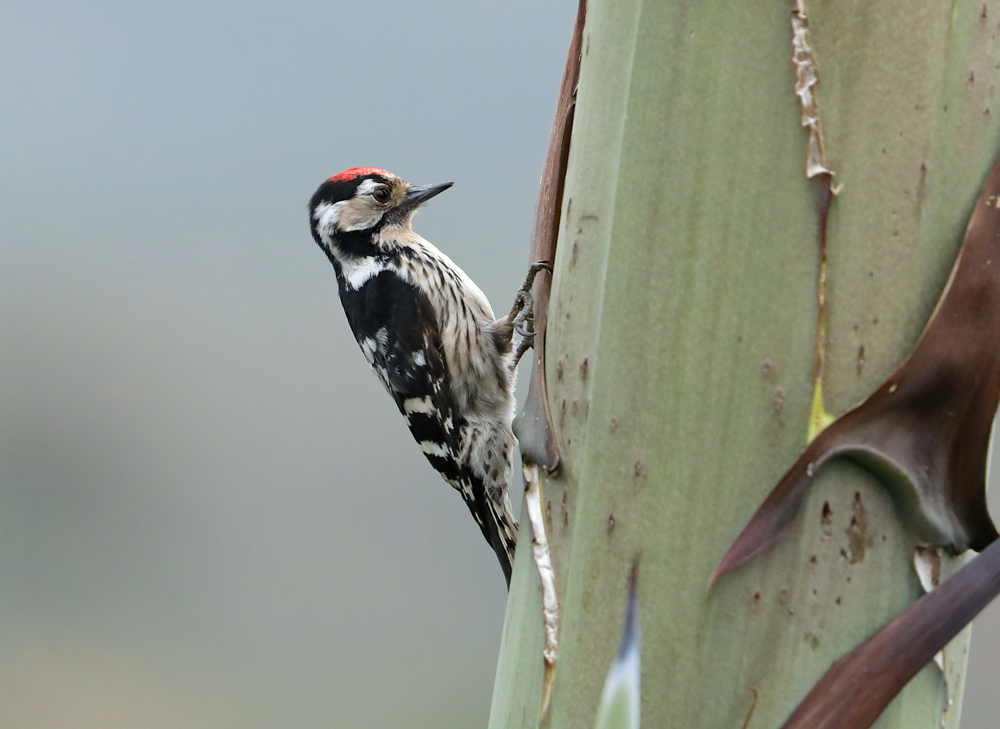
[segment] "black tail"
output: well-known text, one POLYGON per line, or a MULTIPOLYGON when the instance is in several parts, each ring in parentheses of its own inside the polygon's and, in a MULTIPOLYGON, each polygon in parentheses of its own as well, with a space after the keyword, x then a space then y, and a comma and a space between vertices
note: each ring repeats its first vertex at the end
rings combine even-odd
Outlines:
POLYGON ((488 539, 495 552, 504 574, 509 590, 518 534, 518 524, 511 513, 508 503, 495 504, 492 500, 487 500, 488 517, 487 522, 489 533, 488 539))
POLYGON ((518 533, 518 523, 511 512, 509 503, 505 493, 501 493, 502 501, 498 503, 488 497, 480 479, 468 479, 471 483, 471 493, 464 488, 460 489, 473 516, 479 525, 484 537, 494 550, 504 574, 507 585, 509 590, 518 533))

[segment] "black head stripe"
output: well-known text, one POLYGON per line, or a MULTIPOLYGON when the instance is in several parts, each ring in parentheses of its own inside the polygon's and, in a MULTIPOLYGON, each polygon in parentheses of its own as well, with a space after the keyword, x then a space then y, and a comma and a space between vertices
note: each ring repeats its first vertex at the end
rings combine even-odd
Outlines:
POLYGON ((310 211, 314 211, 317 206, 323 203, 335 203, 353 198, 362 182, 370 179, 386 185, 391 184, 390 180, 379 174, 370 174, 344 180, 330 179, 321 184, 313 196, 310 203, 310 211))

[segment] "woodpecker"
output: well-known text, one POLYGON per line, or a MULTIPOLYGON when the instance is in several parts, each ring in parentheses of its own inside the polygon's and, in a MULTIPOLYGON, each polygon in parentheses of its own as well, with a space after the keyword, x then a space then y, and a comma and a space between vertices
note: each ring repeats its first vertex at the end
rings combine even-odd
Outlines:
POLYGON ((507 493, 516 441, 511 428, 515 405, 516 364, 533 339, 531 286, 538 270, 552 270, 546 261, 532 265, 507 317, 496 318, 484 293, 451 259, 411 229, 412 216, 421 205, 454 184, 414 186, 391 173, 374 167, 355 167, 332 176, 320 186, 308 204, 313 238, 332 263, 349 325, 368 362, 393 399, 427 460, 461 495, 498 558, 509 586, 518 530, 507 493), (514 347, 514 332, 521 338, 514 347))

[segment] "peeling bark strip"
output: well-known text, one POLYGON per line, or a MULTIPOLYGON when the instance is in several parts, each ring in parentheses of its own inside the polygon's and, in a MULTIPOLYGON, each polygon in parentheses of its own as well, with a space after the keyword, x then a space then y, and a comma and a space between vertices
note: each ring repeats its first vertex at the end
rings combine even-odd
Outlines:
MULTIPOLYGON (((530 261, 545 260, 554 262, 579 76, 586 5, 586 0, 580 0, 572 38, 560 89, 539 191, 529 257, 530 261)), ((545 377, 545 349, 547 312, 552 280, 550 275, 539 279, 534 288, 535 333, 533 365, 526 402, 513 427, 525 462, 537 463, 550 472, 555 472, 561 464, 547 396, 545 377)))
POLYGON ((794 711, 780 729, 868 729, 912 677, 919 671, 1000 592, 1000 541, 994 543, 939 587, 924 596, 867 640, 835 662, 794 711))
POLYGON ((818 304, 816 346, 813 374, 814 391, 807 432, 807 442, 811 442, 833 419, 826 411, 823 403, 822 382, 825 363, 825 335, 827 264, 827 223, 830 207, 836 192, 832 185, 833 172, 825 166, 825 152, 819 111, 815 88, 819 82, 819 72, 809 41, 808 19, 804 0, 796 0, 796 7, 791 16, 792 40, 792 62, 795 69, 794 91, 801 104, 800 124, 808 130, 806 153, 806 178, 820 177, 817 193, 817 213, 819 217, 820 260, 817 284, 817 296, 818 304))
POLYGON ((985 474, 991 427, 1000 396, 1000 160, 996 161, 986 179, 948 283, 918 343, 909 356, 868 399, 836 420, 808 445, 753 516, 714 571, 709 584, 776 544, 787 534, 818 469, 830 458, 846 455, 876 474, 888 489, 904 521, 921 543, 960 553, 970 547, 980 552, 999 536, 986 507, 985 474))
POLYGON ((544 664, 543 684, 539 723, 546 723, 551 705, 552 685, 557 657, 560 617, 560 611, 555 574, 545 526, 543 502, 538 466, 525 464, 523 468, 523 475, 526 487, 525 492, 525 502, 529 521, 532 528, 532 553, 540 578, 542 590, 543 619, 545 638, 543 653, 544 664))
POLYGON ((800 124, 808 129, 808 136, 806 160, 806 176, 810 179, 821 174, 833 174, 825 165, 823 139, 818 107, 814 89, 819 81, 818 71, 808 37, 808 20, 804 0, 796 0, 796 8, 791 17, 793 55, 792 60, 796 70, 795 91, 801 102, 800 124))

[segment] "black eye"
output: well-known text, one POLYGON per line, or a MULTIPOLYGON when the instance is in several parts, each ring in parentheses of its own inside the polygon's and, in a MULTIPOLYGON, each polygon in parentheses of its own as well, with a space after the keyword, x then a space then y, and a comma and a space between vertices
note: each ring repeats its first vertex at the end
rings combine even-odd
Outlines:
POLYGON ((388 202, 391 196, 389 189, 384 187, 380 187, 373 191, 372 195, 375 200, 380 203, 384 203, 388 202))

